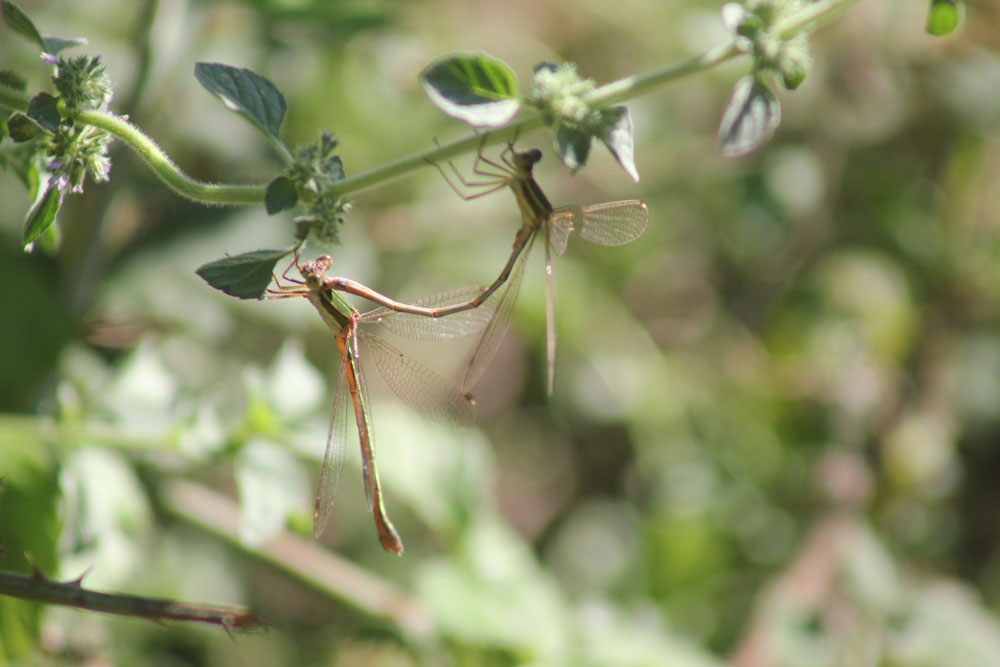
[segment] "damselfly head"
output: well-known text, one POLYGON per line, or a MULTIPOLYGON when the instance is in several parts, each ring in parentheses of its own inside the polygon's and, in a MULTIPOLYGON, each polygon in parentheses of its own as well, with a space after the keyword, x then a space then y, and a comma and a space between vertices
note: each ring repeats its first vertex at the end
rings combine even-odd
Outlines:
POLYGON ((331 256, 327 254, 320 255, 315 261, 315 264, 319 272, 323 273, 329 269, 332 264, 332 260, 331 256))
POLYGON ((542 157, 542 152, 538 149, 533 149, 523 152, 514 151, 513 156, 514 163, 517 169, 530 173, 534 165, 540 161, 542 157))
POLYGON ((325 254, 320 256, 314 261, 305 263, 299 267, 300 271, 308 286, 315 287, 321 283, 325 273, 330 267, 332 263, 332 258, 325 254))

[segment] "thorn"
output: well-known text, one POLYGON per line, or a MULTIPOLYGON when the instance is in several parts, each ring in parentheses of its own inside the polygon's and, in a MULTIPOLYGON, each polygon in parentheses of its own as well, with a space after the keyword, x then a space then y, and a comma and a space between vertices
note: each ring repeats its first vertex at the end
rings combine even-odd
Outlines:
POLYGON ((37 564, 37 562, 33 554, 28 551, 24 551, 24 557, 31 569, 31 578, 38 581, 46 582, 48 580, 42 573, 37 564))
POLYGON ((82 583, 84 579, 90 572, 93 568, 93 565, 87 567, 81 575, 75 579, 65 582, 65 584, 75 586, 82 589, 82 583))

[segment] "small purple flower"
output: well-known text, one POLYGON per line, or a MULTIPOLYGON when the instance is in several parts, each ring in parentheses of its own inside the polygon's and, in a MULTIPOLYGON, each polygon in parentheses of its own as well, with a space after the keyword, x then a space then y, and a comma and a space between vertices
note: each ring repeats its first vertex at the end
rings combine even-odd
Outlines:
POLYGON ((53 184, 61 193, 65 194, 69 186, 69 177, 65 174, 59 174, 54 180, 53 184))

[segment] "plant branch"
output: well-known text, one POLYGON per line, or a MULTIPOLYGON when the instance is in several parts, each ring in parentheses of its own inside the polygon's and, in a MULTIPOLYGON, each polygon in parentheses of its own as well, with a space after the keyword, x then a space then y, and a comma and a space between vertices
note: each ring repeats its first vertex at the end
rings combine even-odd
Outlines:
MULTIPOLYGON (((225 205, 258 205, 264 202, 265 186, 208 184, 192 179, 184 174, 155 143, 136 128, 113 114, 91 111, 71 111, 76 120, 97 126, 116 136, 135 150, 168 186, 180 195, 201 203, 225 205)), ((532 111, 524 114, 515 123, 490 131, 485 137, 474 134, 448 142, 431 149, 395 160, 348 178, 338 184, 337 191, 343 194, 362 189, 409 172, 433 162, 440 162, 477 148, 480 144, 492 145, 545 125, 541 111, 532 111)), ((741 54, 734 41, 716 47, 696 56, 646 73, 624 78, 601 86, 585 96, 585 102, 596 108, 610 106, 636 97, 665 83, 712 68, 741 54)), ((861 0, 818 0, 780 22, 775 28, 786 40, 803 31, 812 29, 861 0)), ((27 109, 28 95, 0 84, 0 105, 23 112, 27 109)))
POLYGON ((225 205, 258 205, 264 202, 265 186, 210 184, 195 180, 184 174, 155 143, 137 128, 121 118, 110 113, 97 111, 70 110, 70 114, 74 119, 100 128, 119 138, 139 154, 168 186, 180 195, 201 203, 225 205))
POLYGON ((30 576, 0 571, 0 594, 37 602, 74 607, 91 611, 162 621, 170 620, 198 622, 221 626, 228 629, 246 630, 263 626, 262 622, 250 613, 247 608, 240 606, 179 603, 168 599, 151 598, 122 594, 103 593, 82 588, 80 579, 67 582, 49 580, 37 572, 30 576))
MULTIPOLYGON (((402 158, 358 174, 338 183, 338 190, 341 194, 365 188, 432 163, 440 162, 483 145, 493 145, 543 126, 544 120, 541 111, 531 111, 509 125, 491 130, 486 136, 474 134, 440 145, 432 149, 402 158)), ((695 56, 646 73, 620 79, 595 89, 584 97, 584 101, 594 108, 606 107, 635 98, 662 84, 715 67, 743 53, 736 46, 735 41, 715 47, 695 56)), ((788 39, 803 31, 814 29, 820 23, 845 10, 861 0, 819 0, 780 22, 776 27, 783 39, 788 39)))
POLYGON ((433 635, 433 623, 428 613, 419 602, 406 593, 353 564, 323 549, 317 544, 286 533, 279 535, 260 548, 253 548, 241 541, 238 534, 238 508, 226 497, 197 484, 175 479, 162 486, 160 496, 165 508, 173 515, 204 530, 294 578, 317 592, 344 603, 365 614, 385 619, 394 624, 411 642, 426 643, 433 635))

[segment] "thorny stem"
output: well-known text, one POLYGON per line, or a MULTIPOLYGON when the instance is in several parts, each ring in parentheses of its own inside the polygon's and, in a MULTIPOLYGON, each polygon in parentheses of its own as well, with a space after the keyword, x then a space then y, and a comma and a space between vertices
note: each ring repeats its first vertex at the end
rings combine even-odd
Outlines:
POLYGON ((160 497, 164 507, 169 513, 199 528, 296 579, 313 590, 343 603, 364 614, 384 619, 394 624, 409 641, 424 644, 433 638, 433 623, 428 611, 405 591, 313 543, 287 533, 281 533, 259 547, 251 547, 241 540, 238 532, 239 510, 233 501, 207 488, 182 480, 167 480, 162 486, 160 497))
MULTIPOLYGON (((182 196, 207 204, 230 205, 256 205, 264 202, 265 187, 209 184, 192 179, 181 172, 153 141, 124 120, 111 114, 91 111, 77 111, 72 114, 79 121, 101 127, 129 145, 145 159, 166 184, 182 196)), ((652 71, 611 82, 592 91, 584 98, 594 108, 605 107, 637 97, 662 84, 712 68, 742 54, 733 41, 711 49, 701 54, 652 71)), ((341 181, 336 188, 340 195, 368 187, 425 166, 430 162, 439 162, 477 148, 484 141, 480 135, 471 134, 428 150, 398 159, 341 181)), ((814 29, 861 0, 818 0, 783 20, 775 27, 783 39, 788 39, 801 32, 814 29)), ((512 124, 491 131, 484 144, 493 145, 542 126, 544 122, 540 110, 524 114, 512 124)), ((28 95, 0 84, 0 106, 24 112, 27 108, 28 95)))
POLYGON ((168 620, 198 622, 221 626, 230 629, 245 630, 261 626, 262 622, 251 614, 246 607, 211 604, 197 604, 183 603, 172 600, 121 594, 104 593, 83 588, 81 580, 62 582, 49 580, 37 572, 31 576, 0 571, 0 594, 31 601, 68 606, 91 611, 162 621, 168 620))

